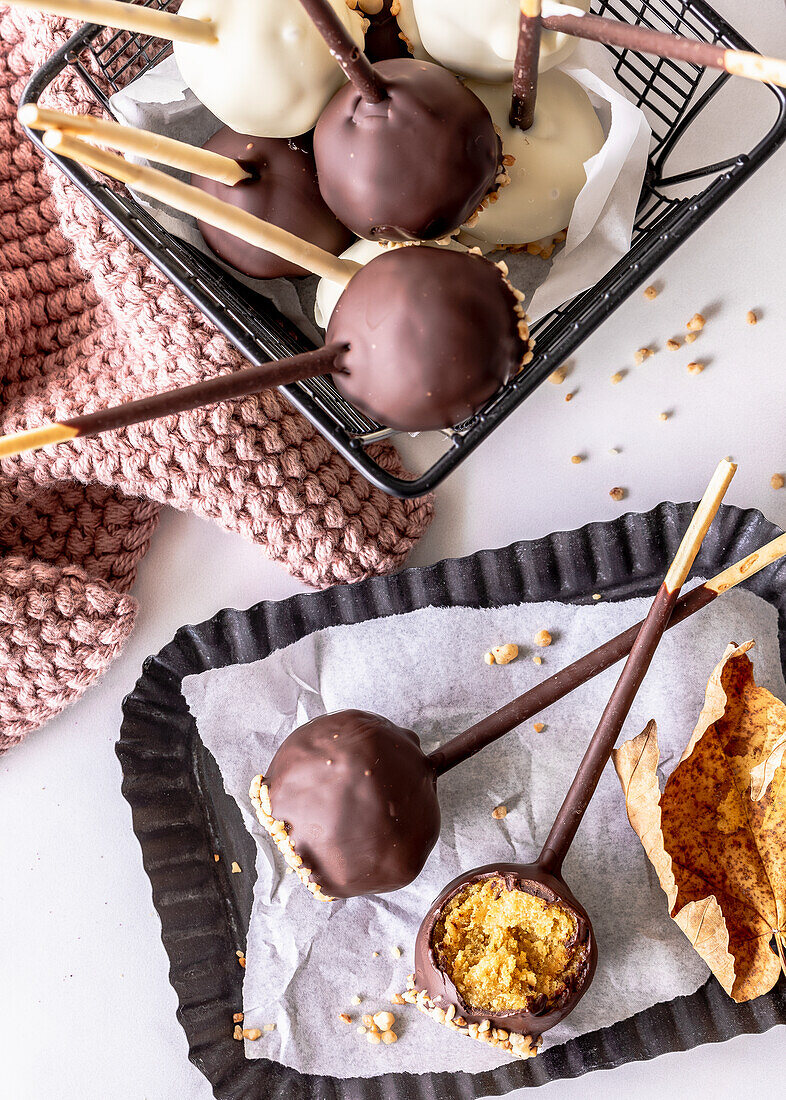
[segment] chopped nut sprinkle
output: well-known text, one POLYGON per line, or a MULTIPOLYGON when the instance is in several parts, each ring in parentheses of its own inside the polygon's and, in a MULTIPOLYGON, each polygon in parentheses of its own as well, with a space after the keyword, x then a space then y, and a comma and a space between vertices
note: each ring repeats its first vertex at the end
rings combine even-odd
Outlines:
POLYGON ((620 454, 620 450, 617 448, 610 448, 609 450, 609 454, 613 456, 616 456, 620 454))
POLYGON ((215 862, 218 862, 220 859, 220 857, 218 853, 214 853, 213 857, 215 862))
POLYGON ((378 951, 374 951, 373 953, 372 951, 372 957, 375 958, 379 957, 379 953, 378 951))
POLYGON ((770 482, 772 489, 777 490, 783 489, 786 484, 786 479, 781 473, 775 473, 772 477, 770 482))
POLYGON ((357 994, 350 997, 350 1003, 355 1006, 360 1005, 363 999, 357 994))
POLYGON ((543 661, 543 658, 538 655, 534 655, 532 659, 534 664, 538 665, 542 665, 543 661))
POLYGON ((394 993, 390 999, 392 1004, 400 1005, 406 1003, 402 995, 398 993, 394 993))
POLYGON ((234 874, 241 873, 241 868, 237 862, 233 861, 231 865, 231 872, 234 874))
POLYGON ((256 1041, 261 1037, 262 1031, 257 1028, 245 1028, 242 1032, 244 1038, 252 1041, 256 1041))
POLYGON ((685 344, 691 344, 695 342, 698 338, 698 332, 691 332, 686 335, 685 340, 685 344))
POLYGON ((582 455, 574 454, 576 455, 571 456, 571 463, 576 465, 581 464, 584 460, 582 455))
POLYGON ((689 321, 686 327, 689 332, 697 332, 703 330, 706 324, 706 320, 703 315, 696 313, 689 321))
POLYGON ((386 1045, 392 1044, 396 1042, 398 1037, 396 1033, 391 1030, 389 1030, 382 1033, 381 1038, 381 1042, 386 1045))
POLYGON ((602 599, 602 595, 599 593, 595 593, 591 596, 594 601, 598 601, 602 599))
POLYGON ((636 352, 634 358, 636 365, 640 365, 647 359, 654 355, 654 349, 647 347, 642 347, 636 352))
POLYGON ((658 292, 655 286, 650 285, 644 291, 644 297, 649 300, 654 300, 658 296, 658 292))
POLYGON ((246 968, 246 958, 241 956, 238 960, 240 966, 244 969, 246 968))
POLYGON ((670 418, 670 413, 665 411, 660 413, 658 419, 661 421, 668 421, 670 418))
POLYGON ((565 400, 566 402, 570 402, 572 400, 574 396, 574 392, 570 392, 565 395, 565 400))
POLYGON ((534 637, 534 642, 537 647, 549 647, 552 643, 552 637, 548 630, 542 629, 538 631, 534 637))
POLYGON ((679 350, 682 346, 680 341, 675 339, 669 339, 666 343, 667 350, 674 351, 679 350))
POLYGON ((615 487, 610 490, 609 494, 612 499, 617 502, 622 501, 625 497, 626 493, 624 489, 620 487, 615 487))
POLYGON ((343 1023, 347 1024, 351 1024, 351 1017, 347 1013, 339 1013, 339 1018, 343 1023))
POLYGON ((276 1030, 276 1023, 269 1023, 262 1026, 262 1031, 268 1033, 276 1030))
POLYGON ((236 949, 236 954, 239 958, 244 956, 244 951, 240 949, 236 949))
POLYGON ((381 1034, 377 1031, 368 1031, 366 1035, 367 1041, 373 1045, 378 1045, 381 1041, 381 1034))
POLYGON ((494 653, 488 652, 484 654, 484 661, 489 665, 495 664, 494 653))
POLYGON ((395 959, 401 958, 402 953, 401 948, 397 946, 393 946, 391 949, 391 956, 395 959))
POLYGON ((567 371, 565 367, 558 367, 549 377, 549 382, 555 385, 561 385, 565 380, 567 376, 567 371))
POLYGON ((233 1022, 238 1023, 243 1021, 244 1015, 241 1011, 233 1015, 233 1022))
POLYGON ((233 1034, 233 1039, 238 1040, 243 1040, 243 1029, 239 1025, 234 1027, 233 1034))
POLYGON ((535 732, 540 734, 545 728, 545 724, 541 722, 536 722, 533 727, 535 732))
POLYGON ((390 1011, 380 1011, 373 1015, 373 1022, 380 1031, 384 1032, 390 1030, 395 1022, 395 1016, 390 1011))
POLYGON ((505 818, 507 814, 507 808, 503 803, 494 808, 491 815, 495 820, 499 820, 505 818))
POLYGON ((361 1035, 365 1035, 367 1031, 367 1029, 363 1026, 359 1026, 356 1028, 356 1032, 361 1035))
POLYGON ((703 372, 705 368, 704 364, 697 362, 692 362, 687 365, 688 372, 694 375, 697 375, 703 372))
POLYGON ((502 665, 508 664, 515 660, 519 653, 518 646, 513 643, 505 643, 492 649, 491 653, 496 663, 502 665))
POLYGON ((610 380, 613 385, 617 385, 624 379, 625 375, 625 371, 617 371, 611 376, 610 380))
POLYGON ((751 310, 746 313, 746 321, 748 325, 755 326, 758 322, 758 315, 755 311, 751 310))

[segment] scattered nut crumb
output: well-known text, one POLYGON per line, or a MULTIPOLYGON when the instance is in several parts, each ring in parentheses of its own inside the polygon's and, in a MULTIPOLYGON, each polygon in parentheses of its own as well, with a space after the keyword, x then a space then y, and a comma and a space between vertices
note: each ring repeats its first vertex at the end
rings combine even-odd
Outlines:
POLYGON ((262 1031, 257 1028, 247 1028, 242 1031, 243 1037, 251 1041, 256 1041, 261 1037, 262 1031))
POLYGON ((583 456, 576 454, 571 457, 571 463, 577 465, 583 463, 583 456))
POLYGON ((534 655, 532 659, 534 664, 538 665, 542 665, 543 661, 543 658, 538 655, 534 655))
POLYGON ((686 327, 689 332, 697 332, 703 330, 706 324, 706 320, 703 315, 696 313, 689 321, 686 327))
POLYGON ((705 368, 703 363, 698 362, 692 362, 687 365, 688 372, 692 374, 697 375, 703 372, 705 368))
POLYGON ((574 392, 570 392, 565 395, 565 400, 566 402, 570 402, 572 400, 574 396, 574 392))
POLYGON ((390 999, 392 1004, 400 1005, 406 1003, 402 995, 398 993, 394 993, 390 999))
POLYGON ((668 421, 670 418, 670 413, 665 411, 660 413, 658 419, 661 421, 668 421))
POLYGON ((654 355, 654 349, 647 347, 642 347, 636 352, 634 358, 636 365, 640 365, 647 359, 654 355))
POLYGON ((494 808, 491 815, 495 820, 499 820, 505 818, 507 814, 507 808, 503 803, 494 808))
POLYGON ((595 593, 591 596, 594 601, 598 601, 602 599, 602 595, 599 593, 595 593))
POLYGON ((241 1011, 233 1015, 233 1022, 238 1023, 243 1021, 244 1015, 241 1011))
POLYGON ((395 1016, 390 1011, 380 1011, 373 1015, 373 1022, 380 1031, 384 1032, 390 1030, 395 1022, 395 1016))
POLYGON ((781 473, 777 473, 772 476, 770 483, 773 490, 778 490, 783 489, 786 484, 786 479, 781 473))
POLYGON ((356 1032, 361 1035, 365 1035, 367 1031, 367 1029, 363 1026, 359 1026, 356 1028, 356 1032))
POLYGON ((372 957, 375 958, 379 957, 379 953, 378 951, 374 951, 373 953, 372 951, 372 957))
POLYGON ((246 968, 246 958, 241 956, 238 960, 240 966, 244 969, 246 968))
POLYGON ((616 456, 620 454, 620 450, 614 447, 609 449, 609 454, 613 456, 616 456))
POLYGON ((755 311, 751 310, 746 313, 746 321, 748 325, 755 326, 758 322, 758 315, 755 311))
POLYGON ((373 1045, 378 1045, 381 1041, 381 1036, 379 1032, 375 1031, 368 1031, 366 1035, 367 1041, 373 1045))
POLYGON ((679 350, 682 346, 680 341, 675 339, 669 339, 666 343, 667 350, 674 351, 679 350))
POLYGON ((617 371, 611 376, 610 380, 613 385, 617 385, 624 379, 625 375, 625 371, 617 371))
POLYGON ((389 1045, 396 1042, 398 1037, 396 1033, 391 1030, 389 1030, 382 1033, 381 1038, 381 1042, 386 1045, 389 1045))
POLYGON ((234 875, 236 873, 241 873, 241 868, 237 862, 233 861, 231 865, 231 871, 234 875))
POLYGON ((609 494, 611 498, 615 501, 621 501, 626 497, 626 492, 623 488, 619 487, 615 487, 610 490, 609 494))
POLYGON ((698 332, 690 332, 685 337, 685 343, 690 344, 694 343, 698 338, 698 332))
POLYGON ((402 953, 401 948, 397 946, 393 946, 391 949, 391 956, 395 959, 401 958, 402 953))
POLYGON ((534 637, 534 643, 539 647, 549 647, 552 643, 552 635, 546 630, 541 628, 534 637))
POLYGON ((339 1013, 339 1018, 343 1023, 347 1024, 351 1024, 351 1017, 347 1013, 339 1013))
POLYGON ((495 661, 493 653, 489 652, 484 654, 484 661, 489 665, 494 665, 495 661))
POLYGON ((644 291, 644 297, 649 300, 654 300, 658 296, 658 292, 655 286, 650 285, 644 291))
POLYGON ((564 366, 556 369, 549 377, 549 382, 555 385, 561 385, 565 380, 567 376, 567 371, 564 366))
POLYGON ((240 949, 237 949, 236 952, 237 957, 239 957, 239 958, 244 956, 244 951, 240 949))
POLYGON ((213 857, 215 862, 218 862, 220 859, 220 857, 218 853, 214 853, 213 857))
POLYGON ((496 663, 502 665, 510 664, 518 655, 518 646, 513 643, 506 643, 492 649, 491 653, 496 663))
POLYGON ((234 1027, 233 1034, 233 1039, 238 1040, 243 1040, 243 1029, 239 1025, 234 1027))
POLYGON ((535 722, 533 728, 536 733, 541 733, 545 728, 545 724, 541 722, 535 722))
POLYGON ((269 1023, 262 1026, 262 1031, 268 1033, 276 1030, 276 1023, 269 1023))
POLYGON ((358 995, 353 995, 350 999, 350 1003, 355 1006, 360 1005, 363 999, 358 995))

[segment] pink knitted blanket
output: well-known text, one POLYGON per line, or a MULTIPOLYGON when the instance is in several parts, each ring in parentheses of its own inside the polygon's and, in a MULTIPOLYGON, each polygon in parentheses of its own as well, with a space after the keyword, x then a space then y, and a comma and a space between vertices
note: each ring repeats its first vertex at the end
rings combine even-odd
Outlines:
MULTIPOLYGON (((194 511, 257 542, 265 554, 311 585, 326 586, 397 569, 431 520, 431 501, 399 502, 370 487, 276 391, 3 461, 0 476, 0 753, 79 696, 117 654, 133 626, 136 604, 128 592, 154 529, 160 503, 194 511)), ((16 123, 16 106, 29 74, 64 42, 75 26, 60 18, 32 15, 0 6, 0 382, 2 389, 0 430, 9 433, 240 367, 244 361, 183 296, 55 169, 45 166, 16 123)), ((68 111, 96 110, 77 76, 66 72, 45 102, 68 111)), ((396 450, 384 444, 377 453, 384 465, 401 472, 396 450)))

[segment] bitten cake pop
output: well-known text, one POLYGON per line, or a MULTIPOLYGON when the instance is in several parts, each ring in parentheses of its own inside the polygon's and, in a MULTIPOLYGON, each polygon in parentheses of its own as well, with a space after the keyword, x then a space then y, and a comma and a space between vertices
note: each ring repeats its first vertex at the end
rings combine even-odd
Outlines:
POLYGON ((473 1038, 485 1037, 522 1058, 534 1055, 542 1034, 566 1017, 576 1006, 592 982, 597 962, 597 947, 589 916, 565 883, 561 871, 566 856, 678 600, 678 596, 736 469, 725 461, 718 468, 643 623, 569 791, 535 863, 486 865, 456 878, 437 898, 420 926, 415 945, 415 973, 405 997, 441 1023, 458 1016, 473 1038))
MULTIPOLYGON (((336 255, 349 246, 353 236, 337 220, 320 196, 309 138, 267 139, 238 134, 224 126, 201 148, 154 133, 93 116, 68 114, 28 103, 19 110, 19 121, 33 129, 64 132, 191 173, 191 182, 200 189, 285 230, 301 233, 314 245, 336 255)), ((247 276, 262 279, 309 274, 304 268, 198 218, 197 223, 205 241, 221 259, 247 276)))
POLYGON ((314 133, 314 150, 321 192, 336 216, 358 236, 399 241, 438 239, 457 231, 502 180, 500 142, 486 108, 458 79, 439 66, 405 57, 372 64, 354 46, 326 0, 301 0, 351 82, 334 96, 321 115, 314 133))
MULTIPOLYGON (((248 171, 249 177, 230 187, 209 177, 193 174, 190 182, 209 194, 222 199, 266 221, 297 234, 312 243, 336 255, 348 247, 353 238, 349 230, 341 224, 326 204, 319 189, 310 138, 255 138, 224 127, 209 139, 203 149, 237 161, 248 171)), ((203 221, 197 221, 200 231, 208 246, 226 263, 253 278, 266 279, 284 276, 305 276, 309 272, 232 234, 224 232, 203 221)))
MULTIPOLYGON (((506 82, 511 81, 518 40, 520 0, 411 0, 412 12, 423 49, 436 61, 462 76, 485 82, 506 82)), ((541 41, 540 58, 541 71, 557 66, 567 59, 575 46, 575 39, 564 33, 544 31, 541 41)), ((590 0, 572 0, 568 7, 588 11, 590 0)), ((545 6, 556 13, 567 5, 555 2, 545 6)))
POLYGON ((585 164, 601 150, 605 140, 604 131, 585 91, 573 80, 560 70, 540 74, 534 122, 526 132, 510 123, 512 89, 510 84, 483 84, 471 82, 469 86, 484 102, 502 136, 503 152, 507 156, 509 184, 498 192, 495 202, 484 207, 475 223, 462 231, 462 239, 487 249, 495 246, 524 244, 554 235, 568 226, 578 196, 587 181, 585 164))

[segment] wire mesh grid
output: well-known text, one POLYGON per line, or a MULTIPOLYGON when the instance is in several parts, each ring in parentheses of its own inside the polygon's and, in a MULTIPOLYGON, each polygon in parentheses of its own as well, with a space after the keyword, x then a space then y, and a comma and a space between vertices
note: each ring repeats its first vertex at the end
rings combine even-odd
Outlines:
MULTIPOLYGON (((728 78, 724 72, 708 78, 700 67, 667 59, 657 59, 616 47, 609 47, 618 79, 647 116, 653 132, 653 144, 629 253, 597 285, 532 326, 537 355, 531 364, 497 393, 475 417, 445 433, 445 452, 426 470, 407 482, 389 474, 368 454, 367 444, 390 433, 343 400, 328 379, 317 379, 285 388, 292 401, 370 481, 394 495, 414 497, 434 488, 619 306, 786 138, 786 95, 776 88, 780 116, 765 138, 747 150, 746 135, 740 134, 741 153, 725 161, 666 178, 665 163, 686 131, 728 78), (697 192, 690 198, 668 197, 666 187, 696 181, 697 192)), ((110 190, 76 165, 59 160, 60 166, 127 235, 209 316, 251 362, 260 363, 306 350, 311 344, 269 302, 228 276, 215 262, 163 230, 130 194, 110 190)), ((146 35, 118 32, 102 35, 97 28, 86 28, 33 78, 23 100, 36 99, 66 63, 74 66, 100 103, 108 110, 108 97, 157 64, 172 50, 170 44, 146 35)), ((750 46, 702 0, 592 0, 593 13, 742 50, 750 46)), ((142 0, 146 6, 176 11, 180 0, 142 0)))

